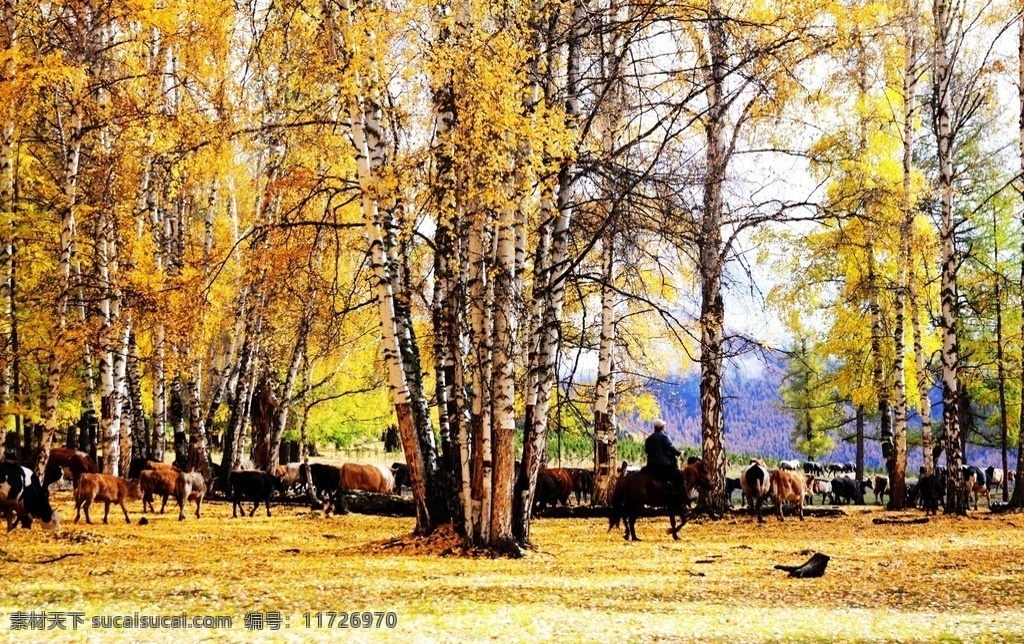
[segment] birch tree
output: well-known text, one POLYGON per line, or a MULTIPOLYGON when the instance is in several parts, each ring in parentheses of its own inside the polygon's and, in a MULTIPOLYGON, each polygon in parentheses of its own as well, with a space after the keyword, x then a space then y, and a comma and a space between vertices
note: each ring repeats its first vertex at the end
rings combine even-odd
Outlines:
POLYGON ((952 93, 953 68, 956 61, 950 54, 951 34, 957 17, 945 0, 935 0, 933 6, 934 34, 934 124, 939 172, 937 188, 940 206, 939 236, 941 245, 941 307, 943 414, 944 441, 947 457, 948 480, 945 507, 946 513, 967 514, 967 495, 958 475, 964 463, 961 434, 957 371, 959 362, 957 336, 956 272, 953 170, 952 93))

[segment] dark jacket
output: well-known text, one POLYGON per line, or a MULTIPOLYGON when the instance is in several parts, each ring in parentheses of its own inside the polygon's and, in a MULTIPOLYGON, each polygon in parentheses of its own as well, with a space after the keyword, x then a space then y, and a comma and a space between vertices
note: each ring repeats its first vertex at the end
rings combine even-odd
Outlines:
POLYGON ((647 438, 645 444, 645 451, 647 455, 647 464, 650 466, 666 466, 677 467, 677 457, 682 453, 674 448, 669 438, 664 431, 655 431, 652 435, 647 438))

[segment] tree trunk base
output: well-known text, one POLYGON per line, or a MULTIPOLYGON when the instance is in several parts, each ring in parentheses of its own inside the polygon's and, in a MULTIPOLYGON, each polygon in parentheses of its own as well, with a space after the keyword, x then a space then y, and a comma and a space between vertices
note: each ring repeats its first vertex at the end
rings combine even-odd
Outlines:
POLYGON ((492 558, 507 558, 516 559, 523 558, 526 554, 526 550, 521 547, 512 536, 506 539, 502 539, 483 547, 483 550, 489 554, 492 558))

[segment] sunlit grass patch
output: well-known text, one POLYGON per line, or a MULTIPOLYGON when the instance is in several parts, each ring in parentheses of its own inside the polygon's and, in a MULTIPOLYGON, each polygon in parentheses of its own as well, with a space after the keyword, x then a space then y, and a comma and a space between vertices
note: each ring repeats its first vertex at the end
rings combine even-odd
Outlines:
MULTIPOLYGON (((134 614, 224 614, 235 618, 231 631, 146 631, 145 639, 189 641, 202 637, 229 640, 250 639, 242 624, 246 611, 279 611, 289 619, 289 628, 262 635, 297 641, 340 634, 304 627, 303 614, 330 611, 395 611, 397 627, 343 632, 352 641, 543 641, 756 640, 1024 639, 1017 600, 1024 583, 1024 566, 1016 545, 1023 535, 1015 518, 977 514, 984 521, 938 517, 921 526, 872 525, 881 510, 851 509, 849 517, 757 522, 747 517, 688 524, 675 543, 665 532, 665 519, 640 519, 636 529, 643 542, 626 543, 618 530, 607 532, 607 520, 538 520, 532 531, 536 549, 522 560, 448 556, 386 545, 411 533, 412 520, 351 515, 330 518, 298 507, 273 507, 273 515, 231 520, 229 504, 209 503, 201 520, 176 521, 176 510, 138 526, 138 507, 130 508, 133 524, 67 524, 62 535, 15 530, 0 543, 0 632, 8 636, 11 611, 82 611, 89 615, 134 614), (824 578, 799 580, 773 569, 774 564, 799 564, 817 550, 833 557, 824 578), (44 564, 34 563, 66 554, 82 555, 44 564)), ((132 633, 84 629, 76 637, 133 640, 132 633)), ((29 640, 67 640, 69 633, 33 633, 29 640)), ((56 496, 62 515, 72 518, 70 497, 56 496)))

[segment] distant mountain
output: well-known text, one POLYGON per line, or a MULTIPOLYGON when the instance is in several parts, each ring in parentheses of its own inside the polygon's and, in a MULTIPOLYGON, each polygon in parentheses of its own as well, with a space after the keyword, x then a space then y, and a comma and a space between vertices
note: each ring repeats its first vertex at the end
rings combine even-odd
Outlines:
MULTIPOLYGON (((726 450, 732 453, 758 455, 775 458, 806 458, 794 450, 790 443, 794 420, 780 407, 779 386, 783 373, 783 365, 770 364, 758 370, 728 368, 724 381, 726 450)), ((680 447, 699 449, 700 439, 699 373, 694 372, 668 382, 649 383, 648 387, 658 399, 669 434, 680 447)), ((981 466, 1000 466, 1000 454, 998 449, 968 445, 968 462, 981 466)), ((836 448, 820 460, 827 462, 853 462, 856 456, 855 443, 843 441, 835 434, 836 448)), ((881 449, 876 439, 868 438, 865 448, 866 467, 883 468, 881 449)), ((635 434, 645 434, 651 431, 649 423, 634 421, 621 424, 625 430, 635 434)), ((921 447, 914 447, 909 455, 908 472, 916 473, 922 462, 921 447)), ((878 425, 869 421, 865 431, 870 436, 877 436, 878 425)), ((1016 464, 1016 450, 1010 456, 1011 470, 1016 464)), ((843 432, 853 435, 852 422, 843 432)), ((912 418, 911 425, 919 428, 919 419, 912 418)))

